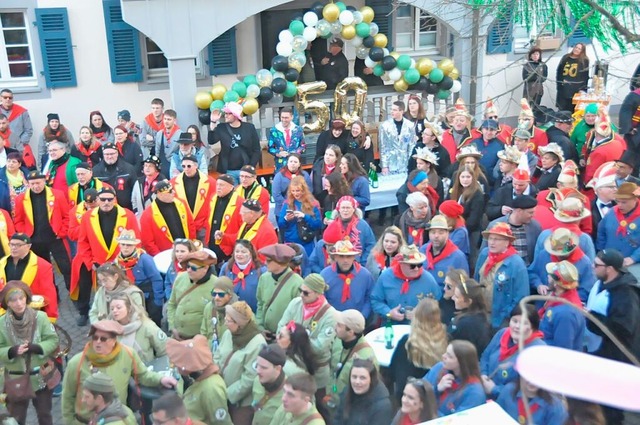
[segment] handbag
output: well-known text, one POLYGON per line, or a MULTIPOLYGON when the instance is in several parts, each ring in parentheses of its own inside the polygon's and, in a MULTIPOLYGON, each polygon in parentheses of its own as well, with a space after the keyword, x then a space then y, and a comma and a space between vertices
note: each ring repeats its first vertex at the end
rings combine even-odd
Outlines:
POLYGON ((315 231, 309 228, 304 220, 298 220, 297 223, 297 227, 298 235, 300 239, 303 243, 307 243, 311 242, 315 239, 316 233, 315 231))
MULTIPOLYGON (((27 352, 25 363, 26 368, 24 374, 20 375, 16 378, 10 378, 9 372, 5 367, 4 376, 4 393, 6 394, 8 402, 19 402, 34 399, 36 396, 31 383, 31 354, 27 352)), ((37 320, 34 320, 32 331, 31 343, 33 342, 33 338, 35 334, 35 330, 37 325, 37 320)))
POLYGON ((45 384, 48 389, 52 390, 60 383, 62 378, 61 373, 53 359, 49 358, 40 368, 40 373, 45 384))

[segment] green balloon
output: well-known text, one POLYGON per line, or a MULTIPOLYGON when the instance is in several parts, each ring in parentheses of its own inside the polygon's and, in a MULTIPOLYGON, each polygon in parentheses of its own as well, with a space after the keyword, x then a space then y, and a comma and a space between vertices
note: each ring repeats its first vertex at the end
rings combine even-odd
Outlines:
POLYGON ((443 80, 444 76, 444 74, 442 70, 438 68, 434 68, 429 74, 429 78, 431 82, 435 84, 439 83, 443 80))
POLYGON ((411 57, 407 55, 403 54, 398 57, 397 62, 397 67, 401 70, 408 70, 411 66, 411 57))
POLYGON ((232 102, 236 102, 240 99, 238 98, 240 97, 238 93, 232 90, 228 90, 224 95, 222 100, 226 103, 232 102))
POLYGON ((240 97, 245 97, 247 92, 247 88, 245 84, 243 82, 237 81, 232 84, 231 89, 231 90, 236 92, 239 96, 240 97))
POLYGON ((404 79, 409 85, 417 83, 420 79, 420 74, 418 70, 414 68, 410 68, 405 71, 404 78, 404 79))
POLYGON ((451 90, 439 90, 436 96, 437 96, 438 99, 445 99, 449 98, 451 94, 450 91, 451 90))
POLYGON ((248 85, 254 84, 258 85, 257 80, 254 74, 249 74, 244 77, 243 81, 245 85, 246 86, 250 86, 248 85))
POLYGON ((356 25, 356 33, 359 37, 364 38, 368 37, 370 34, 370 26, 367 22, 362 22, 356 25))
POLYGON ((287 85, 287 86, 283 94, 284 96, 289 98, 294 97, 297 93, 297 88, 293 82, 289 82, 288 80, 287 85))
POLYGON ((304 30, 305 26, 303 22, 298 20, 292 20, 290 24, 289 29, 294 36, 298 35, 302 35, 304 30))
POLYGON ((340 1, 335 3, 335 5, 339 8, 340 12, 344 11, 347 8, 345 3, 340 1))
POLYGON ((211 111, 216 110, 220 110, 224 107, 225 103, 223 100, 215 100, 211 103, 210 108, 211 111))
POLYGON ((385 71, 381 64, 378 64, 374 66, 373 70, 373 74, 379 77, 382 77, 380 76, 384 75, 385 71))

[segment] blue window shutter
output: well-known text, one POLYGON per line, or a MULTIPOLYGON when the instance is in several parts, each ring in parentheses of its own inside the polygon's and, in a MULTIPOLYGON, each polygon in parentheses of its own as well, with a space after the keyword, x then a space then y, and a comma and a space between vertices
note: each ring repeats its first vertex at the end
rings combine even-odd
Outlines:
POLYGON ((387 48, 391 51, 393 42, 392 26, 393 24, 393 6, 391 0, 366 0, 365 5, 370 7, 375 11, 374 22, 379 26, 379 32, 387 36, 388 42, 387 48))
POLYGON ((501 13, 500 13, 494 22, 490 26, 487 37, 487 54, 509 53, 512 50, 513 34, 512 9, 510 8, 501 13))
POLYGON ((571 35, 568 40, 568 46, 572 47, 579 43, 587 44, 591 44, 591 38, 587 37, 581 27, 579 26, 576 27, 578 21, 572 14, 570 21, 570 27, 575 29, 571 35))
POLYGON ((110 62, 111 81, 115 83, 124 82, 137 82, 143 80, 141 56, 139 41, 139 34, 137 30, 123 21, 120 0, 103 0, 104 17, 106 29, 108 50, 110 62))
POLYGON ((47 88, 76 87, 77 83, 68 16, 66 8, 35 8, 36 23, 38 30, 44 67, 44 74, 47 88))
POLYGON ((236 30, 234 26, 219 36, 208 45, 209 75, 218 75, 233 74, 237 73, 236 37, 236 30))

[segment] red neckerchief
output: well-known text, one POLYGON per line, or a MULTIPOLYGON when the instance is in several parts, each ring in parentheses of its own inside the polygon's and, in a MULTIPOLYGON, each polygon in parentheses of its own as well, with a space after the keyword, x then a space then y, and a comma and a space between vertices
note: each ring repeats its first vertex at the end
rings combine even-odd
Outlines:
POLYGON ((237 285, 240 281, 241 285, 241 289, 244 290, 246 286, 246 277, 250 272, 253 266, 252 260, 250 261, 246 267, 242 271, 234 260, 231 272, 235 277, 232 284, 237 285))
POLYGON ((616 235, 624 235, 626 230, 627 225, 628 225, 640 217, 640 209, 637 205, 634 209, 629 215, 625 217, 621 211, 618 205, 612 207, 619 225, 616 231, 616 235))
POLYGON ((400 292, 402 294, 408 293, 409 288, 410 280, 416 280, 421 277, 421 275, 424 269, 420 266, 418 275, 414 278, 409 278, 405 276, 400 267, 400 262, 395 262, 390 266, 393 272, 394 276, 395 276, 403 281, 400 292))
POLYGON ((325 245, 321 248, 323 248, 324 263, 324 265, 328 264, 329 254, 326 245, 325 245))
POLYGON ((413 239, 413 243, 417 246, 421 246, 423 243, 424 232, 424 228, 415 228, 411 226, 408 226, 408 234, 410 234, 413 239))
POLYGON ((585 255, 581 248, 577 245, 574 250, 565 258, 562 258, 558 256, 551 254, 550 255, 551 261, 554 262, 559 262, 563 260, 565 260, 573 264, 575 264, 585 255))
POLYGON ((493 253, 489 252, 488 255, 487 260, 485 264, 484 275, 486 277, 494 266, 500 262, 513 255, 517 255, 517 252, 511 244, 504 253, 493 253))
MULTIPOLYGON (((577 289, 573 289, 565 291, 562 295, 554 295, 560 298, 564 299, 570 302, 576 306, 582 309, 582 302, 578 294, 577 289)), ((540 319, 542 319, 547 310, 553 307, 563 304, 562 302, 558 301, 547 301, 542 308, 538 311, 540 319)))
POLYGON ((401 425, 416 425, 421 422, 413 422, 410 418, 408 414, 402 414, 402 418, 400 423, 398 424, 401 425))
MULTIPOLYGON (((503 361, 514 355, 518 350, 518 343, 513 343, 510 347, 510 342, 512 342, 510 329, 508 327, 500 339, 499 352, 499 361, 503 361)), ((544 336, 541 331, 534 331, 531 336, 524 341, 524 345, 525 347, 530 344, 533 340, 538 339, 542 339, 544 336)))
MULTIPOLYGON (((524 403, 521 397, 518 397, 518 423, 526 423, 526 412, 525 408, 524 403)), ((541 406, 537 403, 533 403, 529 405, 529 409, 531 414, 532 415, 537 412, 537 411, 540 407, 541 406)))
POLYGON ((22 114, 27 111, 27 109, 17 104, 13 104, 8 117, 7 117, 9 122, 11 122, 17 118, 22 114))
POLYGON ((331 167, 325 164, 325 168, 324 166, 325 171, 325 175, 329 175, 330 174, 336 169, 336 165, 335 165, 331 167))
POLYGON ((77 142, 75 145, 79 152, 84 156, 85 156, 90 165, 96 165, 91 163, 90 156, 94 153, 100 150, 103 146, 96 140, 92 140, 89 146, 87 148, 82 141, 77 142))
POLYGON ((171 138, 179 129, 178 125, 176 123, 167 134, 167 129, 165 128, 162 129, 164 137, 165 137, 165 143, 167 144, 170 142, 171 138))
POLYGON ((338 270, 337 264, 333 264, 332 267, 333 270, 343 282, 342 289, 342 294, 341 303, 345 303, 350 297, 350 286, 356 274, 360 272, 361 266, 356 262, 354 262, 352 269, 349 273, 345 275, 338 270))
POLYGON ((145 181, 143 187, 143 194, 144 198, 148 198, 148 197, 155 187, 156 183, 157 184, 156 180, 159 176, 159 172, 152 177, 150 179, 149 177, 145 177, 145 181))
POLYGON ((122 143, 116 142, 115 144, 119 152, 120 157, 124 158, 124 154, 123 149, 124 142, 122 143))
MULTIPOLYGON (((455 380, 452 383, 451 387, 441 392, 439 399, 439 403, 443 403, 446 398, 452 393, 457 391, 463 387, 470 384, 478 383, 481 381, 477 377, 473 376, 468 378, 466 382, 462 385, 455 380)), ((438 383, 444 375, 451 372, 443 369, 440 373, 438 380, 438 383)), ((451 406, 450 410, 453 410, 454 406, 451 406)))
POLYGON ((141 251, 138 247, 132 255, 124 259, 120 253, 116 259, 118 265, 126 272, 127 276, 133 285, 135 282, 135 278, 133 272, 133 268, 138 262, 141 251))
POLYGON ((445 259, 455 252, 458 248, 451 240, 447 240, 446 244, 440 254, 436 257, 434 257, 432 251, 431 247, 433 246, 431 242, 427 245, 426 250, 427 260, 428 264, 427 269, 429 270, 433 270, 435 265, 439 262, 445 259))
POLYGON ((331 228, 331 230, 325 230, 329 232, 329 233, 333 233, 331 226, 339 227, 340 240, 350 240, 356 249, 360 249, 361 244, 359 236, 360 232, 356 226, 359 220, 355 214, 351 219, 345 226, 341 218, 337 218, 330 223, 327 229, 331 228))
POLYGON ((297 176, 301 175, 300 170, 296 173, 295 174, 290 171, 287 167, 284 167, 282 170, 282 175, 283 173, 284 177, 290 180, 295 176, 297 176))
POLYGON ((9 126, 8 126, 6 131, 4 132, 0 132, 0 139, 1 137, 4 141, 4 147, 6 148, 10 147, 10 140, 11 130, 9 126))
POLYGON ((162 118, 160 122, 156 122, 154 115, 151 113, 145 117, 145 121, 153 130, 157 132, 163 130, 164 128, 164 124, 162 118))
POLYGON ((318 311, 326 301, 324 295, 320 295, 317 300, 311 303, 305 304, 302 305, 303 311, 303 320, 307 320, 313 317, 318 311))
POLYGON ((374 254, 374 259, 376 263, 379 267, 381 271, 387 268, 386 261, 388 257, 384 252, 379 252, 381 253, 374 254))

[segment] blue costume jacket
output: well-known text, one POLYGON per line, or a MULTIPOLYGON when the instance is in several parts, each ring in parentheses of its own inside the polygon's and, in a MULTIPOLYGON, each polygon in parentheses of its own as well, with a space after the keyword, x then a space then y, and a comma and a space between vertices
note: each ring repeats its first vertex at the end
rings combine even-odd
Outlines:
POLYGON ((165 298, 164 282, 160 273, 157 269, 153 260, 153 257, 148 254, 143 252, 139 257, 137 263, 133 266, 132 270, 135 280, 135 285, 139 287, 143 292, 147 300, 150 296, 151 292, 153 292, 154 298, 154 304, 157 306, 162 306, 165 298))
MULTIPOLYGON (((314 248, 315 243, 315 239, 305 243, 301 239, 299 235, 297 220, 296 218, 288 222, 285 218, 287 210, 292 208, 285 202, 279 212, 278 217, 278 227, 285 242, 292 242, 302 245, 307 254, 311 254, 314 248)), ((322 227, 322 216, 319 208, 316 204, 313 208, 313 215, 305 214, 303 219, 309 229, 316 231, 320 230, 322 227)), ((302 208, 302 203, 294 199, 294 206, 293 210, 300 211, 302 208)))
POLYGON ((458 227, 450 232, 449 238, 467 257, 470 252, 470 247, 469 236, 468 231, 466 227, 458 227))
MULTIPOLYGON (((566 422, 568 415, 562 402, 556 397, 552 395, 550 403, 539 397, 529 398, 529 406, 534 424, 557 425, 562 425, 566 422)), ((515 383, 510 383, 505 386, 496 402, 515 420, 519 423, 524 423, 525 418, 520 419, 521 413, 518 407, 519 401, 521 398, 521 390, 514 394, 515 387, 515 383)))
POLYGON ((316 242, 315 246, 309 258, 308 264, 309 268, 309 273, 320 273, 328 264, 328 253, 326 252, 324 240, 320 239, 320 240, 316 242))
MULTIPOLYGON (((623 256, 632 258, 636 263, 640 261, 640 217, 630 222, 624 227, 624 231, 618 233, 619 222, 615 213, 620 207, 616 206, 603 217, 598 226, 596 247, 599 251, 606 248, 619 250, 623 256)), ((634 210, 626 216, 633 214, 634 210)), ((640 207, 636 205, 636 209, 640 207)))
POLYGON ((244 277, 245 282, 243 287, 242 283, 238 276, 232 272, 229 261, 221 266, 219 276, 228 276, 234 283, 234 292, 238 295, 238 299, 246 302, 251 308, 254 313, 257 311, 257 299, 256 295, 258 283, 260 276, 268 270, 263 265, 260 269, 256 269, 254 265, 248 275, 244 277))
MULTIPOLYGON (((440 380, 444 374, 451 373, 443 369, 443 363, 439 362, 431 368, 431 369, 424 377, 425 380, 432 384, 438 404, 438 412, 439 416, 445 416, 473 408, 481 405, 486 402, 485 392, 481 382, 470 382, 460 389, 450 389, 442 393, 438 391, 437 387, 440 380)), ((456 386, 462 386, 462 383, 457 377, 455 381, 456 386)))
POLYGON ((375 283, 369 271, 358 263, 354 263, 354 267, 350 273, 354 274, 350 284, 350 296, 343 304, 342 299, 343 288, 346 283, 339 275, 336 264, 327 267, 320 273, 330 288, 324 293, 327 300, 336 310, 341 311, 349 309, 355 309, 361 312, 366 320, 371 312, 371 292, 375 283))
POLYGON ((290 131, 290 143, 287 147, 285 135, 285 131, 281 123, 279 123, 272 127, 269 134, 268 143, 268 150, 270 154, 274 156, 276 174, 287 162, 287 157, 277 157, 276 154, 283 151, 301 154, 305 152, 306 146, 304 139, 304 135, 302 127, 292 122, 289 127, 290 131))
MULTIPOLYGON (((453 242, 449 240, 446 245, 450 244, 457 249, 445 256, 442 252, 437 258, 439 261, 435 263, 432 269, 429 269, 429 258, 427 255, 427 259, 424 264, 424 268, 435 280, 441 289, 443 289, 445 277, 450 268, 459 269, 463 269, 468 275, 469 271, 469 266, 467 258, 464 253, 453 244, 453 242)), ((420 251, 426 255, 428 250, 431 248, 431 241, 421 247, 420 251)))
MULTIPOLYGON (((595 249, 594 243, 590 235, 586 233, 582 233, 579 237, 579 245, 582 250, 587 257, 591 260, 595 259, 596 250, 595 249)), ((536 243, 535 252, 537 252, 544 249, 544 241, 551 236, 553 229, 546 229, 541 232, 536 243)))
MULTIPOLYGON (((500 328, 502 324, 509 316, 511 311, 519 301, 530 293, 528 276, 525 264, 521 257, 517 255, 511 255, 505 259, 495 274, 493 285, 493 298, 491 318, 491 324, 494 329, 500 328)), ((488 258, 488 248, 484 248, 480 253, 477 260, 474 278, 480 283, 480 271, 481 267, 488 258)))
POLYGON ((540 323, 540 329, 543 333, 545 343, 549 345, 578 351, 582 351, 584 346, 584 337, 586 325, 585 318, 582 314, 572 307, 563 304, 548 308, 545 312, 540 323))
MULTIPOLYGON (((478 162, 487 170, 493 170, 499 159, 497 153, 505 149, 505 145, 496 138, 493 139, 485 145, 484 139, 481 137, 472 140, 468 145, 475 145, 482 155, 478 162)), ((489 178, 489 182, 492 186, 494 180, 493 175, 484 173, 489 178)))
MULTIPOLYGON (((288 188, 292 179, 288 177, 289 174, 286 175, 281 172, 277 172, 274 176, 272 183, 271 195, 273 196, 275 207, 274 211, 277 213, 281 210, 284 203, 287 197, 288 188)), ((307 185, 311 189, 313 184, 309 175, 305 170, 301 170, 300 175, 302 175, 307 185)))
POLYGON ((358 207, 364 212, 366 208, 370 203, 371 199, 369 181, 366 177, 362 176, 358 176, 351 184, 351 190, 353 194, 354 199, 359 203, 358 207))
MULTIPOLYGON (((579 282, 578 292, 581 300, 585 303, 594 284, 596 279, 592 265, 592 261, 585 254, 577 261, 571 261, 578 270, 579 282)), ((539 285, 548 285, 546 268, 546 264, 552 262, 551 255, 544 249, 536 253, 533 263, 528 268, 528 273, 530 284, 532 291, 536 291, 539 285)))

